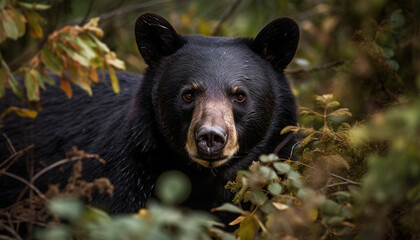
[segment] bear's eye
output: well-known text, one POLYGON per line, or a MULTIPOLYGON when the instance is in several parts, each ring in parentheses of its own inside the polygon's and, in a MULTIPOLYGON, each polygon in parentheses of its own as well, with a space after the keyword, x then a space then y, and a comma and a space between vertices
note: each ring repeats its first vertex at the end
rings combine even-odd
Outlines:
POLYGON ((245 98, 246 100, 245 94, 241 93, 237 93, 236 95, 235 93, 235 101, 240 102, 238 103, 244 102, 245 98))
POLYGON ((194 99, 194 95, 193 92, 187 91, 189 92, 185 92, 182 96, 184 101, 189 102, 190 102, 194 99))

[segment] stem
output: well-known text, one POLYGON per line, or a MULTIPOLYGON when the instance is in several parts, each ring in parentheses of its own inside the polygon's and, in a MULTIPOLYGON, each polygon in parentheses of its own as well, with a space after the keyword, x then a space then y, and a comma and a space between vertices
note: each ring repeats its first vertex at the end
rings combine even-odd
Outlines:
POLYGON ((237 8, 239 5, 241 1, 242 0, 236 0, 229 10, 228 11, 222 18, 219 22, 218 24, 213 31, 211 35, 214 36, 218 34, 220 30, 223 23, 227 21, 227 20, 237 8))
POLYGON ((290 69, 286 69, 283 71, 287 74, 296 74, 310 72, 323 70, 339 66, 344 64, 344 61, 337 61, 329 63, 317 67, 309 68, 290 69))
POLYGON ((25 184, 31 188, 33 190, 43 199, 48 202, 50 201, 41 193, 39 189, 32 184, 26 180, 14 174, 7 172, 3 170, 0 170, 0 175, 3 175, 8 176, 17 180, 25 184))
MULTIPOLYGON (((12 234, 16 239, 21 240, 22 240, 22 239, 18 233, 12 228, 6 225, 1 222, 0 221, 0 226, 12 234)), ((8 239, 10 238, 5 238, 8 239)))

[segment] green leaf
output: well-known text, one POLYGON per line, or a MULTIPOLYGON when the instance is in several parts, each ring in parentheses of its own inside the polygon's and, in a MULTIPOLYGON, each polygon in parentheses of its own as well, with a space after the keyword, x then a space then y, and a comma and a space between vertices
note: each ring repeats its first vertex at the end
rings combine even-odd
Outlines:
POLYGON ((59 225, 58 225, 51 228, 42 229, 35 231, 36 240, 37 239, 71 239, 71 230, 69 226, 59 225))
POLYGON ((302 183, 301 176, 295 171, 290 171, 288 174, 288 179, 292 185, 294 187, 299 189, 302 188, 302 183))
POLYGON ((394 56, 394 50, 390 48, 384 48, 382 52, 382 54, 385 58, 390 59, 394 56))
POLYGON ((110 50, 107 46, 107 45, 102 42, 95 36, 91 33, 88 33, 88 34, 91 38, 92 39, 93 39, 97 46, 97 49, 104 53, 106 53, 110 52, 110 50))
POLYGON ((291 169, 289 164, 280 162, 278 162, 273 164, 274 168, 281 174, 285 174, 289 173, 289 172, 291 169))
POLYGON ((111 220, 111 217, 104 211, 97 208, 91 207, 87 207, 83 215, 83 220, 84 222, 88 222, 103 223, 108 221, 111 220))
POLYGON ((46 10, 50 8, 51 7, 50 5, 35 3, 37 2, 32 3, 28 3, 18 2, 20 6, 29 10, 46 10))
POLYGON ((75 51, 74 49, 66 47, 64 44, 60 43, 57 44, 57 45, 59 49, 65 51, 67 55, 75 61, 86 67, 89 67, 90 65, 90 61, 80 54, 75 51))
POLYGON ((340 205, 339 205, 335 202, 329 199, 327 199, 324 204, 322 210, 323 208, 323 213, 330 216, 338 216, 340 212, 340 205))
POLYGON ((211 212, 220 211, 224 211, 228 212, 235 213, 243 215, 246 212, 244 211, 235 205, 230 203, 225 203, 221 206, 216 208, 211 209, 211 212))
POLYGON ((267 200, 268 202, 268 197, 261 191, 255 191, 251 192, 250 200, 255 204, 258 205, 263 205, 267 200))
POLYGON ((329 109, 332 109, 337 107, 341 105, 340 104, 338 101, 330 101, 332 102, 328 102, 326 107, 329 109))
POLYGON ((267 155, 263 154, 261 155, 260 155, 259 159, 261 162, 266 163, 273 162, 278 160, 278 158, 275 154, 271 154, 267 155))
POLYGON ((299 189, 299 191, 297 193, 297 197, 302 200, 305 201, 310 199, 314 199, 316 195, 316 194, 312 189, 308 188, 301 188, 303 189, 299 189))
POLYGON ((281 184, 277 182, 272 182, 274 183, 270 183, 267 188, 270 193, 274 195, 279 195, 281 193, 282 189, 282 188, 281 184))
POLYGON ((75 42, 80 48, 80 52, 86 59, 90 60, 96 57, 97 55, 95 51, 90 47, 88 43, 84 42, 80 37, 76 37, 75 42))
POLYGON ((405 19, 401 9, 397 9, 399 10, 395 10, 391 15, 390 20, 390 25, 392 29, 394 29, 402 27, 405 25, 405 19))
POLYGON ((274 170, 268 167, 264 166, 259 166, 259 173, 267 180, 273 180, 277 178, 278 178, 278 177, 274 170))
POLYGON ((41 60, 49 70, 55 73, 60 74, 63 72, 63 68, 61 59, 50 51, 50 50, 46 45, 42 50, 40 55, 41 59, 41 60))
POLYGON ((29 70, 25 75, 25 79, 24 79, 26 91, 27 93, 27 97, 29 101, 39 101, 40 97, 39 86, 38 80, 36 77, 36 75, 35 70, 29 70))
POLYGON ((347 116, 351 117, 352 115, 348 108, 342 108, 338 109, 328 114, 327 116, 331 117, 334 116, 347 116))
POLYGON ((328 224, 335 225, 343 222, 344 220, 344 218, 342 217, 336 216, 332 216, 334 217, 329 218, 327 222, 328 224))
POLYGON ((76 199, 59 198, 57 199, 53 199, 50 203, 48 207, 48 208, 52 214, 59 217, 59 218, 67 220, 71 222, 75 222, 77 220, 81 218, 84 210, 83 204, 78 200, 76 199))
POLYGON ((400 66, 399 66, 398 62, 392 59, 388 59, 387 61, 394 70, 398 70, 400 66))
POLYGON ((0 17, 1 17, 3 28, 5 32, 6 36, 14 40, 16 40, 19 36, 19 30, 17 25, 14 19, 11 14, 13 14, 14 13, 10 11, 12 10, 2 10, 1 13, 0 17))
POLYGON ((191 183, 188 177, 183 173, 179 171, 169 171, 163 173, 158 179, 156 183, 156 194, 163 202, 171 204, 177 204, 181 203, 187 199, 191 191, 191 183))
POLYGON ((346 191, 339 191, 334 193, 331 195, 335 196, 335 197, 339 203, 346 203, 350 202, 350 193, 346 191))

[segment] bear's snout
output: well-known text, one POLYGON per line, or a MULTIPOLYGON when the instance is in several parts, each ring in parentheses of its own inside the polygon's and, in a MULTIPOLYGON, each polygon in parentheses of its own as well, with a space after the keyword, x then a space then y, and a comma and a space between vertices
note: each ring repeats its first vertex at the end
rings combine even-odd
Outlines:
POLYGON ((220 157, 223 149, 226 144, 227 136, 225 132, 221 127, 215 126, 203 126, 199 128, 196 134, 196 144, 199 155, 209 156, 209 159, 216 158, 220 157))

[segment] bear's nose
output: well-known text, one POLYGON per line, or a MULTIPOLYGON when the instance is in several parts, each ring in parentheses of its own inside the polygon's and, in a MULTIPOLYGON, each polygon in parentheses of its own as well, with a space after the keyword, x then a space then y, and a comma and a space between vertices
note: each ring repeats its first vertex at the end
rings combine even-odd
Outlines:
POLYGON ((204 126, 200 127, 196 134, 196 143, 199 153, 202 154, 210 156, 210 155, 219 154, 219 151, 225 146, 226 142, 227 136, 223 129, 221 127, 215 126, 204 126))

